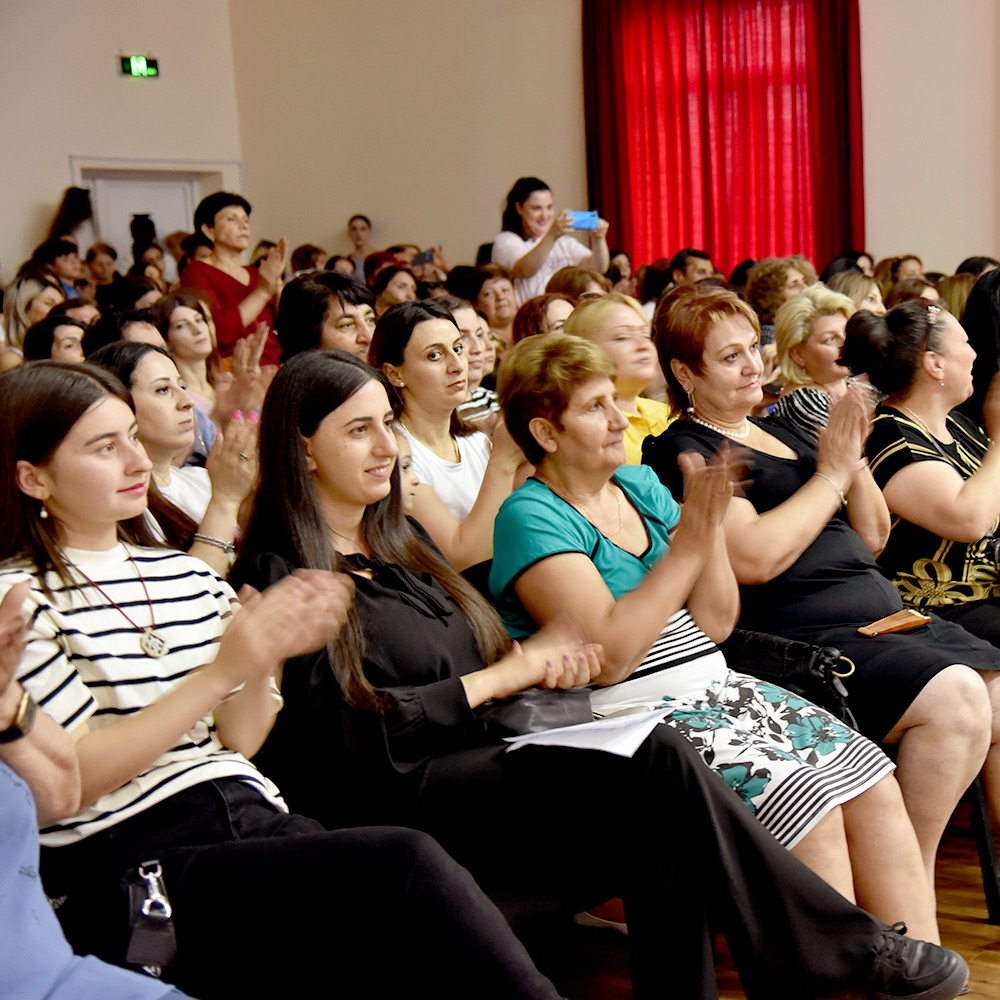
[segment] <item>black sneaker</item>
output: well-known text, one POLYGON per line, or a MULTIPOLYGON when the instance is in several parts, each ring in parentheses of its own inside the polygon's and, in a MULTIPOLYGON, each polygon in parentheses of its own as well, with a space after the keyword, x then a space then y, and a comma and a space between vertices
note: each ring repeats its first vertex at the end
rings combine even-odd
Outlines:
POLYGON ((870 983, 870 997, 876 1000, 952 1000, 961 993, 968 980, 969 971, 965 960, 958 954, 941 946, 905 937, 905 924, 897 924, 881 930, 875 943, 870 983))

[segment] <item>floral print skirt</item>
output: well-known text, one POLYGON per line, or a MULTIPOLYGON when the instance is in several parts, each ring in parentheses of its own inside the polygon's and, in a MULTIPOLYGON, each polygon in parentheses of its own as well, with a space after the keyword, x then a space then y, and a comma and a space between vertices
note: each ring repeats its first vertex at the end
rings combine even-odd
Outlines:
POLYGON ((630 680, 595 691, 592 700, 598 714, 668 707, 671 713, 664 719, 697 749, 708 766, 727 782, 766 828, 786 847, 794 847, 828 812, 865 791, 894 770, 894 765, 878 746, 815 704, 778 686, 728 669, 717 647, 700 631, 685 610, 674 616, 630 680))
POLYGON ((732 787, 765 827, 786 847, 794 847, 831 809, 854 798, 893 771, 894 765, 876 745, 813 703, 780 687, 731 670, 725 683, 716 682, 700 697, 668 700, 673 712, 664 720, 693 744, 707 764, 732 787))

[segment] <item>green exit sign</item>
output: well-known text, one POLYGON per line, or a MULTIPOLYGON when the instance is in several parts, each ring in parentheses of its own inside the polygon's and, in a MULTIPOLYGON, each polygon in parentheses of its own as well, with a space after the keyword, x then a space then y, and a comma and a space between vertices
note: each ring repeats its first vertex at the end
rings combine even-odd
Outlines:
POLYGON ((158 60, 149 56, 120 56, 121 71, 124 75, 134 77, 158 77, 158 60))

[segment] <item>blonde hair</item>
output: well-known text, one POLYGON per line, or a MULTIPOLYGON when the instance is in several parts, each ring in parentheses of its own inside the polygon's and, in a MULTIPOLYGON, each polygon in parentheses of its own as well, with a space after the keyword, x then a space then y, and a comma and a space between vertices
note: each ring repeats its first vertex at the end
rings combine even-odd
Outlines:
POLYGON ((980 276, 965 272, 943 278, 938 285, 938 291, 948 311, 961 322, 964 318, 966 304, 972 288, 980 276))
POLYGON ((810 384, 813 380, 809 375, 790 355, 791 349, 807 340, 812 335, 814 322, 822 316, 840 313, 848 320, 856 310, 853 301, 845 295, 831 290, 821 282, 807 288, 803 293, 788 300, 778 308, 775 318, 775 343, 781 371, 787 383, 798 384, 810 384))
POLYGON ((567 334, 590 339, 591 332, 602 324, 608 311, 612 308, 623 305, 632 309, 645 323, 649 322, 641 304, 634 298, 625 294, 612 292, 598 299, 585 301, 577 305, 565 324, 563 331, 567 334))
POLYGON ((856 309, 860 309, 867 296, 879 286, 875 279, 859 272, 844 271, 831 276, 826 283, 828 288, 836 292, 842 293, 852 300, 856 309))

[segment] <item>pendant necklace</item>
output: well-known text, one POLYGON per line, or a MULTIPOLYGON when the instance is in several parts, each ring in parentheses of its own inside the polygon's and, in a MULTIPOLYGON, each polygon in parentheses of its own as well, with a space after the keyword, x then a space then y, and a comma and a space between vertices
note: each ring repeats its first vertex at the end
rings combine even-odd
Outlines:
POLYGON ((137 624, 102 588, 77 566, 69 561, 70 566, 113 607, 140 633, 139 644, 143 653, 152 658, 159 658, 170 651, 167 643, 161 634, 157 632, 152 603, 144 580, 139 572, 131 553, 126 550, 126 555, 134 570, 143 590, 149 611, 150 621, 150 626, 144 627, 137 624))

